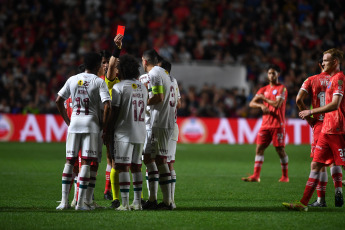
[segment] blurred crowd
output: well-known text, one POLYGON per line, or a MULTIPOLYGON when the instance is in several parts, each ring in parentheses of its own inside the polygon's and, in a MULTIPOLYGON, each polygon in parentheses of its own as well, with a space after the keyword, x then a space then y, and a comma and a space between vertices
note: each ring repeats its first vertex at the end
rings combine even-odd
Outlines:
POLYGON ((155 48, 159 54, 173 63, 180 62, 188 63, 199 60, 212 62, 216 65, 239 64, 247 68, 247 80, 251 90, 246 96, 242 89, 217 88, 211 85, 205 85, 202 89, 180 84, 183 106, 178 112, 180 116, 226 117, 256 117, 260 115, 260 111, 248 109, 249 101, 260 87, 266 84, 266 68, 269 63, 277 64, 283 70, 279 80, 288 88, 287 117, 296 117, 295 97, 303 81, 309 76, 320 72, 316 62, 322 57, 322 51, 335 47, 345 51, 345 5, 342 0, 287 0, 283 1, 263 0, 130 0, 123 1, 116 0, 0 0, 0 112, 11 113, 56 113, 55 100, 57 93, 68 77, 76 73, 83 54, 89 51, 112 50, 116 26, 120 24, 127 26, 123 43, 123 53, 129 53, 139 58, 145 49, 155 48))

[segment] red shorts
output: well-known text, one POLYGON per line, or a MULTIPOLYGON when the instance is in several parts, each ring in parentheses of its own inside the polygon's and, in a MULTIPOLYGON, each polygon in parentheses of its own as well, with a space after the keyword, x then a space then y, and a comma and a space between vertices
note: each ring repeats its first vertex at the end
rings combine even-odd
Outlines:
POLYGON ((320 135, 316 146, 315 149, 313 161, 316 162, 323 163, 327 165, 332 164, 330 163, 335 163, 335 165, 345 165, 345 140, 344 135, 328 134, 320 133, 320 135))
POLYGON ((272 128, 270 129, 260 129, 257 136, 257 144, 269 145, 271 142, 272 140, 273 146, 278 147, 285 147, 285 128, 272 128))
POLYGON ((319 139, 319 136, 321 132, 323 122, 319 121, 315 123, 312 129, 313 133, 313 137, 311 138, 313 138, 311 146, 311 152, 310 157, 313 158, 314 156, 315 147, 316 147, 318 139, 319 139))

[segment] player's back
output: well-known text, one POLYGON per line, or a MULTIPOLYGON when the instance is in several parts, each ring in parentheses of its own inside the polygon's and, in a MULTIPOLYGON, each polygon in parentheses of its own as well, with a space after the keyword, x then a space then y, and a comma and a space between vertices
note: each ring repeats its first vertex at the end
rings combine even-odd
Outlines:
POLYGON ((122 80, 121 82, 114 85, 113 89, 113 93, 114 97, 112 101, 112 106, 119 107, 119 112, 118 117, 116 121, 115 128, 115 139, 119 141, 135 143, 144 143, 145 139, 145 134, 146 130, 145 125, 145 108, 147 104, 148 93, 146 88, 143 84, 136 80, 122 80))
POLYGON ((85 73, 80 73, 69 78, 65 85, 69 89, 72 102, 72 107, 73 111, 71 117, 71 123, 69 127, 69 132, 80 133, 98 133, 100 130, 100 116, 101 112, 100 107, 103 101, 111 99, 108 92, 104 81, 100 78, 93 74, 85 73))
MULTIPOLYGON (((312 107, 315 108, 321 107, 325 105, 325 93, 329 82, 331 77, 328 73, 324 72, 321 73, 310 77, 306 79, 302 85, 301 89, 307 92, 311 97, 312 103, 312 107)), ((324 117, 324 114, 316 114, 318 115, 313 115, 315 119, 322 121, 324 117)))
POLYGON ((164 97, 162 102, 151 106, 151 127, 164 128, 174 129, 175 117, 175 111, 177 103, 176 102, 176 95, 175 91, 177 86, 173 83, 173 79, 169 75, 167 71, 160 67, 156 66, 149 72, 150 82, 148 87, 157 87, 157 85, 161 85, 164 97))
MULTIPOLYGON (((146 127, 147 129, 151 129, 151 121, 150 106, 146 106, 145 111, 145 121, 146 127)), ((148 74, 144 74, 139 77, 139 81, 146 86, 147 85, 150 83, 150 79, 148 74)), ((152 96, 152 91, 150 91, 149 93, 148 91, 149 97, 150 99, 152 96)))

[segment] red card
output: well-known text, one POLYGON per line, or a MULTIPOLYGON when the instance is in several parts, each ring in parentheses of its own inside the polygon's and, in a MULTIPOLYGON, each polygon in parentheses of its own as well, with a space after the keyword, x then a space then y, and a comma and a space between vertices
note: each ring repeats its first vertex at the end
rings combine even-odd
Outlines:
POLYGON ((119 34, 124 35, 125 30, 125 26, 119 25, 118 24, 116 36, 117 35, 119 34))

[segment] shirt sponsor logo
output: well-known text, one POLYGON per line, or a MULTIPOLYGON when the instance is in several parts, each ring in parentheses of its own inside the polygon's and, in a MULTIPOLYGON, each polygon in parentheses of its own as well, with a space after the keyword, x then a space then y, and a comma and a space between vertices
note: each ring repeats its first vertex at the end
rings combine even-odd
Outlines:
POLYGON ((137 84, 133 83, 132 86, 133 89, 137 89, 138 88, 137 84))
POLYGON ((275 88, 272 93, 274 95, 278 94, 277 93, 277 90, 275 88))

